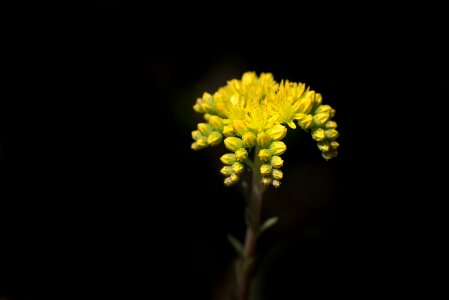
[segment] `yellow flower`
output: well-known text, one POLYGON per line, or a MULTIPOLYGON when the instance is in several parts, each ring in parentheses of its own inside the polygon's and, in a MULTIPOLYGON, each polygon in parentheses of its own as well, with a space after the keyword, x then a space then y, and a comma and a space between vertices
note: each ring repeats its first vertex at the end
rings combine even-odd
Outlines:
POLYGON ((223 141, 226 148, 234 153, 222 155, 221 160, 225 165, 220 172, 226 176, 225 185, 231 185, 238 181, 240 173, 244 171, 246 164, 259 174, 263 184, 279 187, 284 174, 279 170, 284 162, 280 156, 288 149, 283 141, 286 136, 288 129, 296 129, 298 124, 301 129, 311 132, 312 138, 318 142, 318 147, 326 160, 336 156, 339 145, 336 140, 339 135, 336 122, 332 120, 336 112, 331 106, 324 104, 322 95, 312 90, 303 83, 297 83, 286 80, 277 83, 271 73, 263 73, 259 76, 254 72, 245 72, 240 80, 236 79, 229 80, 226 85, 220 88, 214 94, 206 93, 197 99, 193 109, 197 112, 202 114, 207 123, 199 123, 196 130, 192 131, 192 149, 197 150, 218 145, 223 141), (250 160, 249 153, 254 157, 254 161, 250 160), (257 166, 258 170, 253 169, 257 166))

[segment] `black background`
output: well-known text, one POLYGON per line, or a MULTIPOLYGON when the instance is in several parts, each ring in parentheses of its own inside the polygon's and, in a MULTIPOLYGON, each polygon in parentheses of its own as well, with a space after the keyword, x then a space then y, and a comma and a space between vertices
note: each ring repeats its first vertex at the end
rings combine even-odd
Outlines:
MULTIPOLYGON (((239 187, 224 188, 219 171, 219 157, 225 150, 222 146, 197 152, 190 150, 190 133, 201 119, 191 108, 204 91, 213 92, 232 78, 239 78, 244 71, 271 72, 278 81, 282 79, 304 82, 323 95, 325 102, 337 109, 341 148, 337 158, 329 162, 323 161, 315 144, 307 134, 296 131, 288 134, 284 182, 280 189, 266 191, 264 217, 279 215, 282 221, 261 239, 259 251, 266 260, 261 281, 266 299, 288 299, 326 294, 355 296, 380 295, 391 289, 415 293, 424 289, 421 267, 432 264, 428 254, 437 231, 444 220, 435 208, 438 204, 434 189, 428 188, 423 177, 430 177, 436 139, 431 136, 444 118, 437 117, 447 97, 447 70, 437 23, 428 30, 418 23, 398 20, 395 12, 347 14, 326 16, 319 13, 302 14, 287 8, 258 12, 241 10, 229 5, 221 7, 223 14, 187 14, 177 5, 175 10, 148 8, 134 20, 118 1, 97 1, 85 35, 69 42, 57 56, 48 76, 22 87, 4 101, 0 158, 2 179, 1 200, 1 293, 12 298, 35 299, 51 294, 64 298, 75 295, 84 297, 136 292, 149 299, 168 299, 184 297, 211 299, 226 281, 226 273, 233 259, 233 253, 225 238, 229 232, 242 240, 244 232, 243 201, 239 187), (418 45, 426 45, 427 52, 417 50, 418 45)), ((19 74, 39 74, 25 63, 19 74)), ((36 50, 27 53, 38 58, 36 50)))

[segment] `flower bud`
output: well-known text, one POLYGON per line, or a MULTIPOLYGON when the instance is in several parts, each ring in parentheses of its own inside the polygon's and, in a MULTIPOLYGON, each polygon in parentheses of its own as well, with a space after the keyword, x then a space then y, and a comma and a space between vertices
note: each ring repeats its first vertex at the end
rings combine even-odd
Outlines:
POLYGON ((326 128, 329 129, 336 129, 337 127, 337 123, 335 121, 329 120, 325 125, 326 128))
POLYGON ((324 124, 328 120, 330 116, 329 113, 318 113, 320 114, 315 114, 313 117, 313 121, 316 125, 320 126, 324 124))
POLYGON ((227 137, 224 141, 225 147, 231 151, 234 152, 243 147, 243 142, 240 138, 234 137, 227 137))
POLYGON ((263 175, 269 175, 271 173, 272 169, 271 165, 267 164, 263 164, 260 168, 260 173, 263 175))
POLYGON ((208 118, 209 125, 210 124, 216 131, 220 131, 220 133, 223 129, 223 125, 224 127, 223 121, 220 117, 213 115, 208 118))
POLYGON ((222 155, 220 159, 223 164, 228 165, 232 165, 235 161, 236 163, 236 158, 235 154, 231 153, 227 153, 227 154, 222 155))
POLYGON ((298 120, 298 124, 299 124, 301 128, 306 129, 307 129, 312 125, 313 119, 312 115, 300 114, 296 114, 294 118, 298 120))
POLYGON ((325 137, 325 133, 323 129, 321 128, 317 128, 319 129, 314 130, 312 134, 312 138, 317 141, 320 141, 324 139, 325 137))
POLYGON ((278 168, 282 167, 284 162, 282 158, 279 156, 272 156, 270 162, 270 163, 274 168, 278 168))
POLYGON ((322 100, 322 95, 320 93, 316 93, 315 100, 315 105, 319 106, 320 104, 321 106, 322 100))
POLYGON ((202 113, 203 111, 200 104, 198 103, 196 103, 193 107, 194 110, 199 113, 202 113))
POLYGON ((202 137, 204 136, 199 132, 201 131, 196 130, 194 131, 192 131, 192 138, 195 140, 197 140, 201 138, 202 137))
POLYGON ((283 172, 277 169, 273 169, 272 174, 273 178, 279 180, 283 178, 283 172))
POLYGON ((235 133, 232 126, 229 125, 225 125, 223 128, 223 135, 227 136, 225 137, 230 137, 235 135, 235 133))
POLYGON ((262 148, 268 148, 271 142, 271 139, 269 135, 265 132, 261 132, 257 134, 257 141, 258 145, 262 148))
POLYGON ((242 77, 242 81, 243 85, 248 85, 257 80, 257 78, 254 72, 245 72, 242 77))
POLYGON ((272 181, 271 178, 267 177, 263 177, 262 179, 262 183, 266 186, 270 185, 272 181))
POLYGON ((261 149, 258 154, 259 159, 264 162, 268 160, 271 156, 271 152, 267 149, 261 149))
POLYGON ((191 148, 194 150, 199 150, 207 147, 208 146, 207 141, 205 137, 201 137, 196 141, 193 143, 192 142, 191 148))
POLYGON ((287 128, 285 126, 278 124, 276 125, 275 125, 267 131, 267 133, 271 138, 274 141, 280 140, 284 138, 285 137, 287 132, 287 128))
POLYGON ((318 142, 318 144, 317 144, 319 149, 321 150, 319 151, 325 152, 329 151, 330 146, 328 141, 320 141, 322 142, 318 142))
POLYGON ((280 187, 281 184, 280 181, 276 180, 273 180, 272 183, 272 185, 276 188, 280 187))
POLYGON ((207 139, 207 143, 210 145, 214 146, 220 144, 221 140, 222 140, 222 136, 219 132, 215 131, 211 132, 213 133, 210 133, 207 139))
POLYGON ((331 141, 333 142, 330 142, 330 147, 335 150, 336 149, 339 147, 339 143, 335 141, 331 141))
POLYGON ((298 100, 299 102, 298 107, 298 111, 304 114, 308 114, 311 110, 313 106, 315 98, 315 92, 313 91, 308 91, 298 100))
POLYGON ((248 157, 248 153, 246 149, 242 148, 238 149, 235 153, 235 157, 238 158, 236 159, 242 162, 243 161, 247 159, 248 157))
POLYGON ((198 129, 202 135, 207 136, 213 131, 213 128, 208 124, 204 123, 200 123, 197 125, 198 129))
POLYGON ((285 152, 287 148, 284 142, 280 141, 276 141, 272 143, 271 142, 270 149, 273 155, 281 155, 285 152))
POLYGON ((324 157, 327 161, 328 160, 337 156, 337 152, 336 150, 332 150, 327 152, 322 153, 323 159, 324 157))
POLYGON ((231 176, 225 178, 224 183, 226 186, 230 186, 234 184, 238 181, 239 177, 237 176, 239 175, 234 174, 230 175, 231 176))
POLYGON ((315 110, 315 114, 325 113, 329 113, 330 115, 332 108, 332 107, 328 105, 321 105, 315 110))
POLYGON ((208 103, 202 103, 201 106, 202 111, 208 113, 213 112, 212 106, 208 103))
POLYGON ((250 148, 254 146, 255 146, 257 138, 255 134, 252 132, 248 132, 244 134, 242 138, 245 147, 250 148))
POLYGON ((232 170, 236 173, 239 174, 244 171, 244 166, 243 164, 239 162, 235 162, 232 166, 232 170))
POLYGON ((225 166, 223 167, 222 167, 220 171, 221 173, 222 174, 226 176, 230 176, 230 175, 234 174, 233 168, 230 166, 225 166))
POLYGON ((334 129, 329 129, 325 131, 326 137, 332 140, 337 138, 339 135, 338 131, 334 129))

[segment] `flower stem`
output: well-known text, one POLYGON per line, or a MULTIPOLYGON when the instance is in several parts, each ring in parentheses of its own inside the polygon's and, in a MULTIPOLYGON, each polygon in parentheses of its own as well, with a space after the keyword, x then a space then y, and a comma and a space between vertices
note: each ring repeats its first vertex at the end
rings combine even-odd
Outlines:
POLYGON ((257 241, 260 225, 262 202, 263 193, 266 187, 262 184, 259 170, 262 163, 261 162, 258 156, 259 149, 257 146, 254 154, 254 158, 252 170, 252 184, 250 201, 248 204, 248 218, 249 222, 247 225, 247 229, 244 244, 242 258, 242 263, 239 270, 240 274, 238 277, 240 279, 238 284, 239 296, 239 300, 249 300, 249 295, 252 277, 252 265, 254 260, 257 241))

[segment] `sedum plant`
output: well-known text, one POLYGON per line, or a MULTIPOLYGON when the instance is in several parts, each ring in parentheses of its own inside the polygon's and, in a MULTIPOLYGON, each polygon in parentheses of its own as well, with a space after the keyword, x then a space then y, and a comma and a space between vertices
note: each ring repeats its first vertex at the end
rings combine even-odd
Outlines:
POLYGON ((229 240, 239 254, 240 258, 236 274, 237 282, 237 295, 239 300, 248 300, 252 274, 251 266, 254 259, 257 239, 261 232, 277 222, 277 217, 266 220, 262 226, 260 218, 263 192, 268 185, 279 189, 284 175, 281 169, 284 163, 282 156, 288 148, 283 141, 289 129, 300 129, 310 132, 312 138, 316 141, 324 159, 328 160, 336 156, 339 144, 336 140, 338 136, 337 125, 333 118, 336 111, 330 106, 322 103, 322 96, 303 84, 283 80, 279 83, 275 81, 271 73, 263 73, 257 76, 255 72, 245 72, 240 80, 236 79, 228 81, 226 86, 219 88, 214 94, 204 93, 202 97, 198 98, 193 108, 198 113, 203 114, 204 122, 199 123, 196 130, 192 132, 193 143, 190 147, 194 150, 199 150, 222 143, 229 152, 222 155, 220 159, 224 166, 220 172, 225 176, 224 185, 230 186, 239 182, 242 173, 248 168, 252 173, 251 196, 247 204, 248 222, 244 245, 230 235, 229 240))

